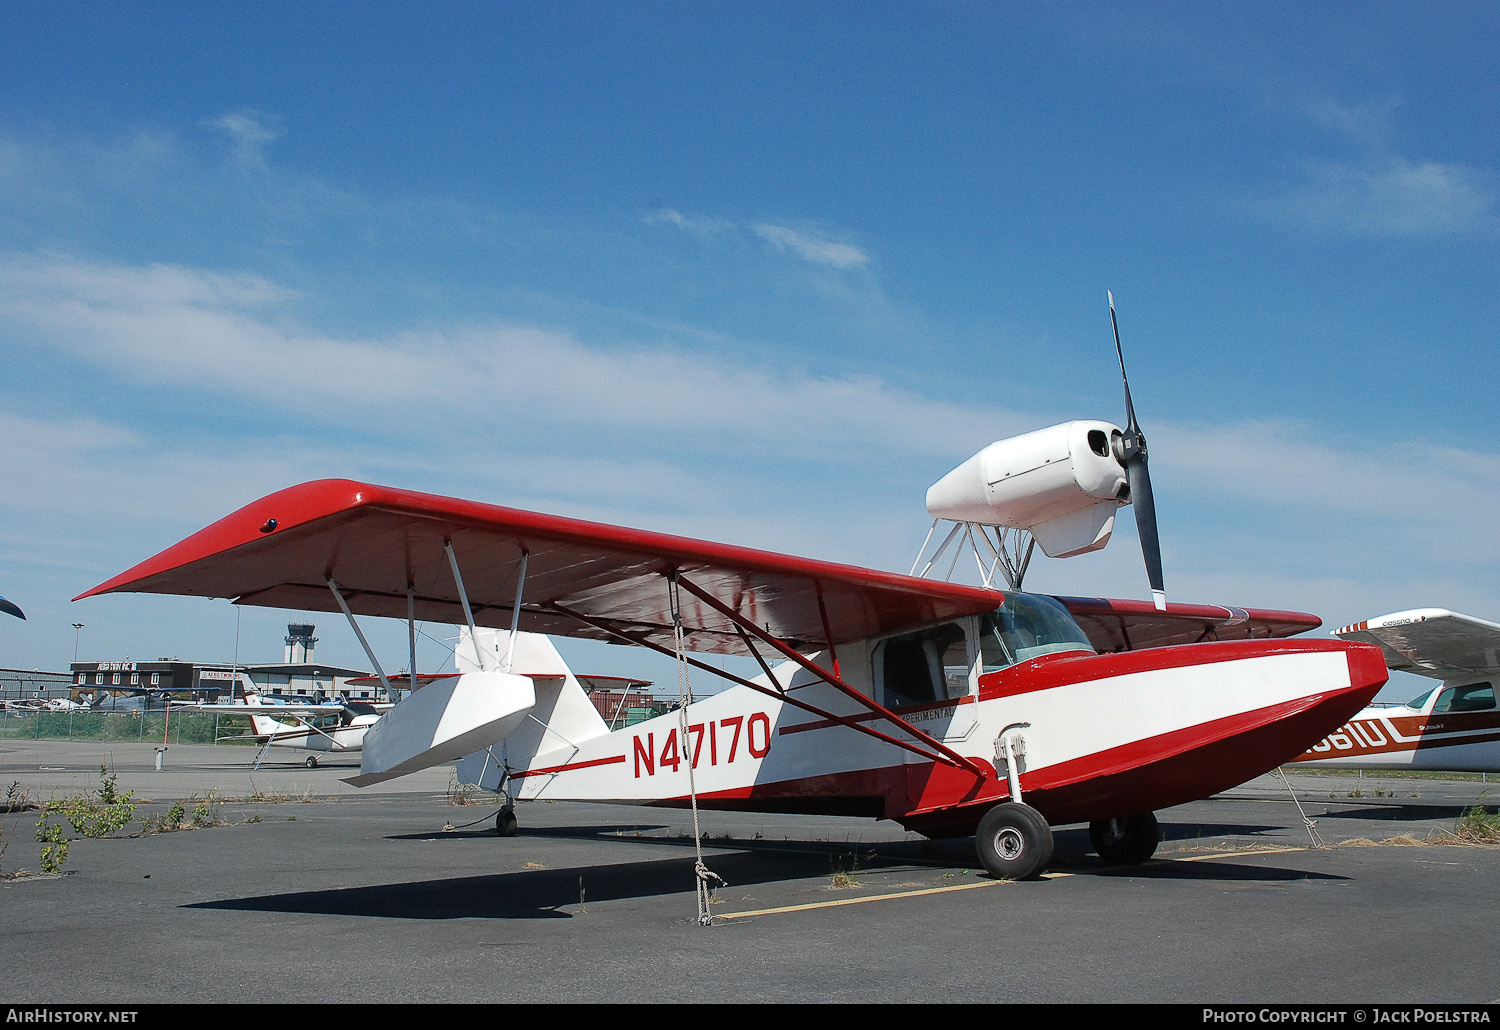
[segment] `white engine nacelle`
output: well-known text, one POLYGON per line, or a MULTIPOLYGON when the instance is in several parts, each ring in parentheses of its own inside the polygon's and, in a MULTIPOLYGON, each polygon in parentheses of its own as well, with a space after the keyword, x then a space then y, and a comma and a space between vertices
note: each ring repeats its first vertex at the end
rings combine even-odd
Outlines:
POLYGON ((1109 422, 1077 420, 990 444, 938 481, 927 492, 926 507, 935 518, 1028 530, 1048 557, 1067 557, 1104 547, 1111 535, 1116 509, 1131 502, 1125 470, 1115 456, 1113 444, 1123 431, 1109 422))

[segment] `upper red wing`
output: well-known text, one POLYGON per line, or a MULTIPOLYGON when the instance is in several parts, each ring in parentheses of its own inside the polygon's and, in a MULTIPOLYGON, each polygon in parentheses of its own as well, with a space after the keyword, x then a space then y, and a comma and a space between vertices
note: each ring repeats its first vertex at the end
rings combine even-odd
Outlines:
POLYGON ((1208 605, 1168 604, 1166 612, 1158 611, 1150 601, 1071 597, 1059 597, 1088 636, 1096 650, 1105 653, 1214 640, 1283 637, 1317 628, 1322 622, 1316 616, 1295 612, 1232 608, 1208 605))
MULTIPOLYGON (((598 620, 609 627, 670 647, 674 644, 666 575, 673 570, 720 603, 794 647, 809 650, 993 609, 1002 599, 995 591, 343 480, 325 480, 295 486, 258 500, 80 596, 129 591, 234 598, 238 604, 320 611, 339 610, 326 580, 335 580, 353 613, 406 619, 408 584, 415 593, 417 619, 455 624, 466 621, 443 544, 451 540, 476 623, 509 629, 523 551, 528 554, 520 628, 549 634, 610 639, 609 634, 557 612, 556 605, 598 620)), ((690 650, 743 654, 743 643, 730 620, 682 590, 682 620, 690 650)))

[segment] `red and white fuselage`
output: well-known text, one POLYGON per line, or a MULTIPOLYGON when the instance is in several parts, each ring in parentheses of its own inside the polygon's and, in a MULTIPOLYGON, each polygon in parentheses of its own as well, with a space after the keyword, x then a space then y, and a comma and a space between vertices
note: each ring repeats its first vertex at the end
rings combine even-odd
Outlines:
MULTIPOLYGON (((520 799, 685 804, 693 793, 703 807, 795 812, 832 812, 888 818, 933 836, 972 834, 982 813, 1010 796, 1006 762, 996 743, 1008 730, 1020 736, 1019 785, 1025 800, 1055 824, 1120 817, 1198 799, 1257 776, 1302 752, 1317 736, 1368 701, 1386 680, 1386 668, 1375 648, 1320 640, 1230 641, 1102 655, 1080 650, 1052 652, 989 672, 971 639, 979 620, 957 621, 977 658, 967 670, 946 669, 950 696, 890 707, 899 718, 973 763, 968 768, 907 751, 845 723, 879 724, 881 718, 802 667, 788 663, 773 670, 800 707, 740 685, 628 729, 568 740, 543 734, 536 754, 481 752, 459 763, 460 778, 494 789, 500 785, 499 768, 510 765, 512 794, 520 799)), ((900 700, 881 681, 881 640, 840 649, 842 682, 878 700, 900 700)))

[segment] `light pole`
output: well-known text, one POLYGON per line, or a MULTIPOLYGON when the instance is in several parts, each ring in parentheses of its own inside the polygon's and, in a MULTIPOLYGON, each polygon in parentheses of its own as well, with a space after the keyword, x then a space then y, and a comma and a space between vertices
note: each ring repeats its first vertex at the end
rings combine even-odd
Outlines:
POLYGON ((79 646, 79 642, 81 631, 85 624, 76 622, 71 624, 75 630, 75 651, 73 660, 75 664, 78 660, 79 646))

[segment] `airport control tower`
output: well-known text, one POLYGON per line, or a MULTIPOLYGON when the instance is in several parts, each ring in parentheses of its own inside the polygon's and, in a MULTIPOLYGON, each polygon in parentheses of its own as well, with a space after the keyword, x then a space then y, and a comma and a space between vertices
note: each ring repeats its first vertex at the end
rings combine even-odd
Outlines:
POLYGON ((314 646, 318 639, 312 635, 316 626, 309 624, 288 624, 288 634, 285 638, 285 664, 292 665, 312 664, 314 660, 314 646))

